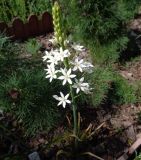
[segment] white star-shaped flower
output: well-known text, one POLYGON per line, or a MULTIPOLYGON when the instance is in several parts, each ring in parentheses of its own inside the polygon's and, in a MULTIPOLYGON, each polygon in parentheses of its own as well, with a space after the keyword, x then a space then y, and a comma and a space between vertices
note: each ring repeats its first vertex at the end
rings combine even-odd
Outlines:
POLYGON ((68 100, 69 95, 68 93, 65 97, 64 95, 61 91, 60 94, 61 97, 57 96, 58 95, 53 95, 54 98, 59 101, 58 106, 62 104, 65 109, 67 103, 70 104, 71 102, 72 101, 68 100))
MULTIPOLYGON (((57 65, 59 60, 57 56, 51 55, 53 56, 49 56, 47 62, 51 64, 57 65)), ((57 51, 56 54, 58 54, 57 51)), ((55 55, 55 52, 54 53, 55 55)))
POLYGON ((59 56, 61 61, 65 60, 63 59, 70 56, 70 54, 69 50, 65 49, 67 50, 63 50, 61 46, 59 56))
POLYGON ((73 43, 75 44, 71 45, 73 46, 71 47, 77 51, 84 51, 84 46, 82 46, 78 44, 73 43))
POLYGON ((52 55, 47 51, 45 51, 45 56, 41 57, 43 58, 43 61, 45 61, 52 55))
POLYGON ((85 93, 88 93, 90 91, 89 84, 87 83, 83 83, 84 79, 84 77, 83 77, 79 80, 75 79, 75 82, 73 86, 71 87, 76 88, 76 93, 80 93, 78 92, 82 91, 85 93))
POLYGON ((63 75, 58 78, 58 79, 63 80, 63 85, 65 85, 67 81, 69 84, 72 84, 72 80, 71 79, 77 76, 73 74, 71 74, 71 67, 69 70, 65 69, 63 69, 61 68, 60 70, 63 75))
POLYGON ((73 71, 80 70, 78 71, 82 72, 84 67, 85 67, 83 63, 84 63, 83 59, 79 60, 77 57, 74 61, 74 62, 71 63, 74 65, 73 71))
POLYGON ((56 70, 55 69, 55 68, 54 64, 47 65, 48 68, 44 70, 48 71, 47 72, 46 74, 48 75, 45 77, 51 79, 48 81, 52 82, 52 80, 57 78, 57 75, 55 75, 59 72, 56 70))

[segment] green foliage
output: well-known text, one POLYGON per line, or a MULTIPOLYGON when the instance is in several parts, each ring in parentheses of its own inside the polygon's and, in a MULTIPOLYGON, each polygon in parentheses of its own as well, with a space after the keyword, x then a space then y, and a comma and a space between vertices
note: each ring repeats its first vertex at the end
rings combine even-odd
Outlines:
POLYGON ((26 17, 26 5, 25 0, 13 0, 15 1, 11 0, 7 1, 3 0, 1 0, 0 5, 0 20, 7 21, 5 22, 9 21, 14 17, 20 16, 24 21, 26 17))
POLYGON ((19 47, 18 43, 16 43, 10 42, 12 41, 8 38, 10 37, 5 36, 5 34, 0 33, 0 76, 1 74, 0 79, 1 80, 3 79, 5 74, 9 72, 10 73, 12 72, 10 71, 15 64, 15 62, 18 63, 17 58, 19 56, 20 52, 20 45, 19 47))
POLYGON ((17 56, 19 52, 18 53, 19 49, 19 44, 18 46, 15 42, 13 46, 13 44, 10 40, 4 33, 0 33, 0 60, 10 60, 16 57, 17 57, 17 56))
POLYGON ((4 21, 7 22, 11 21, 14 17, 19 17, 24 21, 25 21, 27 17, 31 14, 36 13, 34 14, 38 14, 38 15, 47 10, 50 11, 51 9, 51 4, 49 0, 39 0, 41 1, 35 0, 12 0, 4 1, 6 0, 1 0, 0 3, 0 21, 4 21))
POLYGON ((137 102, 140 103, 141 103, 141 81, 137 81, 136 84, 136 90, 137 102))
POLYGON ((57 107, 55 102, 54 104, 54 98, 53 100, 52 95, 56 94, 56 91, 60 90, 58 85, 55 81, 52 86, 45 78, 45 76, 44 72, 39 69, 33 69, 31 70, 21 70, 21 72, 15 73, 14 72, 11 76, 7 76, 7 77, 4 82, 3 80, 0 84, 0 103, 1 109, 7 112, 9 112, 15 115, 17 115, 16 116, 18 120, 22 120, 23 124, 26 129, 26 133, 29 134, 35 134, 37 130, 38 131, 44 129, 45 129, 49 130, 59 122, 60 113, 57 107))
POLYGON ((63 1, 59 0, 62 5, 64 10, 65 10, 65 6, 67 11, 66 12, 68 15, 68 21, 66 22, 68 26, 72 29, 74 26, 74 31, 82 34, 79 34, 79 36, 83 36, 86 38, 98 41, 101 43, 105 43, 108 40, 112 38, 117 39, 115 38, 119 37, 119 31, 121 35, 122 32, 123 34, 122 25, 125 23, 132 18, 133 18, 135 12, 138 4, 139 4, 139 0, 116 0, 118 1, 111 0, 107 1, 103 0, 98 0, 94 1, 92 0, 76 1, 78 0, 68 1, 70 0, 63 1), (69 12, 71 7, 71 12, 69 12), (75 26, 72 25, 76 24, 75 25, 75 26))
POLYGON ((129 82, 119 75, 116 75, 114 79, 114 81, 112 85, 112 89, 113 88, 109 94, 109 97, 112 103, 121 104, 129 104, 136 103, 137 101, 136 91, 136 87, 132 84, 129 84, 129 82))
POLYGON ((39 15, 45 11, 47 11, 51 12, 52 2, 51 4, 50 0, 29 0, 24 2, 28 3, 26 5, 28 9, 29 13, 27 14, 35 13, 39 15))
POLYGON ((93 44, 94 47, 92 47, 91 48, 92 44, 89 44, 90 46, 93 60, 94 63, 103 64, 114 63, 120 56, 120 51, 121 53, 122 49, 125 49, 128 42, 128 38, 124 36, 122 37, 121 37, 113 42, 109 43, 106 43, 102 45, 98 44, 93 44))
POLYGON ((87 44, 90 49, 91 47, 92 53, 93 58, 94 56, 94 62, 98 62, 99 64, 99 60, 102 63, 108 60, 110 63, 118 60, 120 52, 121 51, 126 48, 128 40, 127 36, 126 25, 129 20, 133 18, 135 13, 136 13, 138 5, 141 2, 138 0, 116 0, 118 1, 112 0, 107 1, 105 0, 85 0, 81 1, 73 0, 72 1, 66 0, 60 0, 64 14, 64 23, 66 30, 67 33, 73 33, 75 39, 78 39, 87 44))
POLYGON ((117 73, 110 67, 101 67, 101 66, 95 68, 94 72, 89 78, 92 84, 93 92, 91 97, 89 100, 90 104, 92 101, 92 105, 95 107, 96 107, 108 101, 109 102, 113 104, 126 104, 135 103, 138 101, 137 94, 137 90, 135 85, 131 84, 129 84, 127 80, 126 80, 117 73))
POLYGON ((141 160, 141 152, 140 154, 136 156, 134 160, 141 160))
POLYGON ((19 56, 20 52, 20 48, 18 44, 16 43, 12 43, 9 38, 4 35, 5 34, 0 33, 0 75, 1 75, 0 79, 4 76, 1 76, 9 70, 10 71, 12 67, 13 67, 15 62, 18 61, 15 59, 19 56))
POLYGON ((25 48, 27 52, 33 55, 33 56, 36 55, 41 47, 41 44, 38 43, 36 39, 29 39, 25 44, 25 48))
POLYGON ((112 70, 111 70, 108 68, 97 67, 94 72, 91 76, 90 78, 91 80, 93 91, 92 97, 91 97, 90 101, 92 101, 93 106, 98 106, 104 102, 106 100, 107 96, 108 93, 111 86, 111 82, 113 81, 113 74, 112 70))

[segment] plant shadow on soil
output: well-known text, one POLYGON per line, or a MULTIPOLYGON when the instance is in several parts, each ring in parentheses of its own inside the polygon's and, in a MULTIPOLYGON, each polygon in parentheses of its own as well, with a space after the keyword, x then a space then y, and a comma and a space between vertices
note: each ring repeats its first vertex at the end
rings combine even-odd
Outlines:
POLYGON ((122 62, 129 61, 133 58, 137 57, 137 56, 141 55, 141 39, 140 32, 136 30, 130 30, 128 33, 129 42, 128 43, 127 47, 120 55, 119 61, 122 62))

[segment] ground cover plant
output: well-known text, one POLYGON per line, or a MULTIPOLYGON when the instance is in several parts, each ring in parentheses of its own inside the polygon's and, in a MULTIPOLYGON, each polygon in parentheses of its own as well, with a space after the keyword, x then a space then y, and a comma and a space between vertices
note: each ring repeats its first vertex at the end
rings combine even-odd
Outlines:
POLYGON ((27 133, 30 134, 35 134, 36 131, 41 130, 43 129, 41 128, 49 128, 53 127, 58 120, 60 115, 57 108, 55 107, 52 99, 50 95, 53 91, 59 89, 58 85, 54 83, 54 88, 51 88, 49 83, 47 83, 44 79, 44 72, 40 72, 42 71, 35 69, 33 70, 24 70, 17 72, 19 73, 14 73, 6 78, 5 77, 5 81, 2 82, 0 86, 1 90, 0 99, 0 105, 4 107, 0 108, 4 111, 12 113, 16 116, 18 120, 22 120, 24 125, 27 129, 27 133), (47 98, 45 98, 46 96, 47 94, 47 98), (39 116, 42 115, 42 117, 39 116))
POLYGON ((110 67, 104 68, 106 67, 97 67, 96 69, 95 67, 94 73, 90 75, 91 83, 92 87, 94 88, 94 92, 93 92, 89 101, 93 103, 91 104, 95 107, 97 107, 101 105, 106 103, 115 104, 127 104, 136 103, 138 100, 137 95, 138 91, 137 89, 138 87, 134 84, 129 84, 127 80, 122 77, 122 76, 110 67))
POLYGON ((30 45, 28 41, 25 45, 17 48, 18 44, 10 41, 8 37, 1 35, 1 47, 0 51, 1 57, 0 56, 1 66, 0 71, 1 75, 0 82, 1 80, 0 91, 1 89, 0 100, 1 109, 5 112, 9 112, 14 115, 15 115, 18 120, 22 120, 23 124, 26 129, 25 133, 29 135, 30 134, 35 134, 35 132, 40 130, 45 127, 46 128, 52 128, 59 119, 60 115, 56 107, 54 109, 54 104, 50 95, 51 92, 59 89, 60 88, 58 83, 55 83, 53 89, 50 85, 44 78, 45 74, 41 67, 43 65, 41 60, 36 60, 35 55, 37 51, 37 48, 39 48, 39 44, 33 40, 38 47, 34 48, 34 52, 27 49, 27 44, 30 45), (25 58, 29 53, 33 60, 25 58), (25 55, 20 55, 23 51, 25 55), (42 118, 39 116, 42 115, 42 118))

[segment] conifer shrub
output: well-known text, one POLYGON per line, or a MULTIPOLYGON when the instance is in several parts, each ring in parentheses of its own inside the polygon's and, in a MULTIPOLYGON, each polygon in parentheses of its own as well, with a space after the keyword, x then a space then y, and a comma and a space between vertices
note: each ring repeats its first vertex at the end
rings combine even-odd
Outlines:
POLYGON ((90 76, 92 77, 90 77, 93 89, 93 92, 91 96, 90 101, 94 107, 97 107, 102 104, 107 100, 107 96, 109 91, 111 87, 111 83, 112 83, 114 78, 113 73, 113 71, 109 68, 108 67, 105 69, 101 67, 96 67, 94 73, 90 76))
POLYGON ((112 84, 112 90, 110 92, 109 96, 111 103, 118 104, 133 104, 137 102, 138 101, 137 99, 136 90, 137 92, 135 84, 131 84, 125 79, 121 76, 119 75, 115 75, 114 80, 112 84))
POLYGON ((135 84, 131 84, 118 73, 109 67, 98 67, 100 66, 96 67, 94 72, 89 78, 92 84, 93 90, 93 92, 89 100, 89 103, 93 103, 92 104, 93 107, 97 107, 101 105, 106 103, 113 104, 131 104, 135 103, 139 101, 140 95, 135 84), (138 96, 137 94, 138 92, 138 96))
POLYGON ((125 49, 127 45, 128 41, 126 25, 127 25, 127 22, 133 18, 137 11, 138 6, 140 2, 139 0, 116 0, 118 1, 112 0, 107 1, 105 0, 85 0, 81 1, 73 0, 72 1, 66 0, 60 0, 64 13, 64 22, 66 26, 65 28, 67 28, 66 32, 69 33, 73 33, 74 37, 75 38, 81 40, 84 42, 91 48, 93 57, 94 58, 94 62, 101 63, 102 63, 108 60, 110 62, 114 62, 119 58, 121 51, 125 49), (99 57, 100 55, 100 59, 99 61, 99 57))
POLYGON ((29 70, 25 69, 27 70, 22 70, 14 73, 13 74, 6 77, 4 81, 1 81, 0 86, 0 109, 6 112, 10 112, 11 113, 16 117, 17 121, 22 121, 22 123, 25 129, 25 132, 27 135, 34 134, 38 131, 44 129, 48 130, 55 126, 60 121, 58 120, 63 120, 63 117, 60 119, 61 111, 60 113, 58 109, 54 103, 52 96, 53 93, 54 95, 59 88, 60 87, 58 83, 54 83, 53 85, 50 85, 50 83, 46 81, 44 72, 39 69, 32 69, 29 70))

